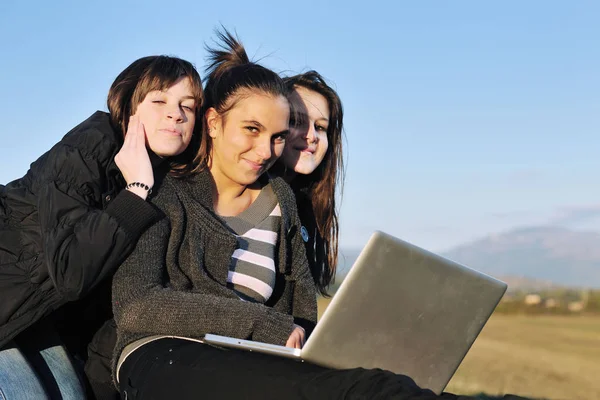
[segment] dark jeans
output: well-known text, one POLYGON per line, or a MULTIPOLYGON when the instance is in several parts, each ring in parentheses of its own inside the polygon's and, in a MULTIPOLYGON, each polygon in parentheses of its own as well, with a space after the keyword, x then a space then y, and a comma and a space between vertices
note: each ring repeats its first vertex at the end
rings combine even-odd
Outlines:
POLYGON ((361 368, 346 370, 334 370, 284 358, 238 350, 222 349, 206 344, 178 339, 165 338, 149 343, 134 351, 124 362, 119 372, 120 390, 123 399, 131 400, 138 399, 309 399, 411 399, 419 400, 440 399, 457 400, 470 398, 448 394, 438 396, 428 390, 421 389, 408 377, 377 369, 367 370, 361 368))

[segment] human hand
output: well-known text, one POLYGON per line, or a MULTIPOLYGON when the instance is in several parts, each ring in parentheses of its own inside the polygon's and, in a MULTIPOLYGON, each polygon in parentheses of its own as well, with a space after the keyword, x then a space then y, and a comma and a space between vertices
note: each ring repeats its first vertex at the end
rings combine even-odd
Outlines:
POLYGON ((301 326, 294 324, 294 329, 288 339, 286 343, 286 347, 289 347, 301 349, 303 347, 305 340, 305 330, 301 326))
MULTIPOLYGON (((138 182, 145 184, 151 188, 154 184, 154 175, 147 148, 146 147, 146 135, 144 127, 138 116, 132 115, 129 121, 128 126, 123 145, 115 157, 115 162, 127 183, 138 182)), ((148 197, 148 191, 141 187, 134 186, 128 189, 144 199, 148 197)))

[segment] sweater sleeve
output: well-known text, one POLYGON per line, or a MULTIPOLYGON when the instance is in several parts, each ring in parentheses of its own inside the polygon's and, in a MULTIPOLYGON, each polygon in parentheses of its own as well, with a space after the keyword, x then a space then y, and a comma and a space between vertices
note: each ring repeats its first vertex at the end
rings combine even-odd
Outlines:
POLYGON ((85 155, 74 147, 63 145, 53 149, 46 159, 38 186, 38 209, 45 255, 49 274, 57 290, 67 300, 75 300, 81 298, 106 277, 110 276, 133 249, 137 240, 145 229, 160 217, 160 212, 147 202, 134 194, 124 190, 117 195, 104 211, 96 199, 100 197, 106 166, 92 157, 85 155))
POLYGON ((262 304, 246 302, 236 298, 229 298, 205 293, 174 290, 166 284, 167 271, 165 263, 171 229, 166 217, 148 229, 139 240, 135 250, 119 269, 113 280, 113 309, 118 330, 133 333, 173 335, 191 337, 201 337, 206 332, 240 338, 251 338, 257 341, 284 345, 293 329, 293 317, 276 311, 262 304))
MULTIPOLYGON (((317 320, 317 297, 316 288, 308 263, 304 243, 299 230, 292 236, 291 244, 292 246, 292 259, 294 274, 293 313, 295 322, 306 330, 307 335, 310 335, 316 324, 317 320)), ((299 219, 296 223, 300 224, 299 219)))

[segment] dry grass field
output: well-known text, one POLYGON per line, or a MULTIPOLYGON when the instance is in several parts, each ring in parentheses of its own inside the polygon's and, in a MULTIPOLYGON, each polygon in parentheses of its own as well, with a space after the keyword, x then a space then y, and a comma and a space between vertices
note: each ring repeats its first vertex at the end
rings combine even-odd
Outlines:
MULTIPOLYGON (((457 394, 482 394, 494 396, 510 393, 534 399, 583 399, 587 400, 600 399, 600 316, 528 316, 495 314, 490 319, 445 390, 457 394)), ((329 301, 320 299, 319 304, 321 314, 329 301)))

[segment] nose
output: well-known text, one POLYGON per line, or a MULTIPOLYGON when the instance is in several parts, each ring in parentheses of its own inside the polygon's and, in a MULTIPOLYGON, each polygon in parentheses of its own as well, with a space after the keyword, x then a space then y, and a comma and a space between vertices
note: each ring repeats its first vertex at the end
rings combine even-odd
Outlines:
POLYGON ((265 161, 270 160, 270 159, 272 155, 271 143, 270 139, 266 139, 268 140, 262 140, 257 144, 256 149, 256 153, 261 159, 261 161, 265 161))
POLYGON ((167 108, 167 118, 170 119, 174 120, 177 122, 181 122, 185 119, 185 114, 181 108, 181 107, 173 105, 167 108))
POLYGON ((318 136, 316 130, 314 126, 309 126, 306 133, 306 139, 308 143, 316 143, 318 140, 318 136))

